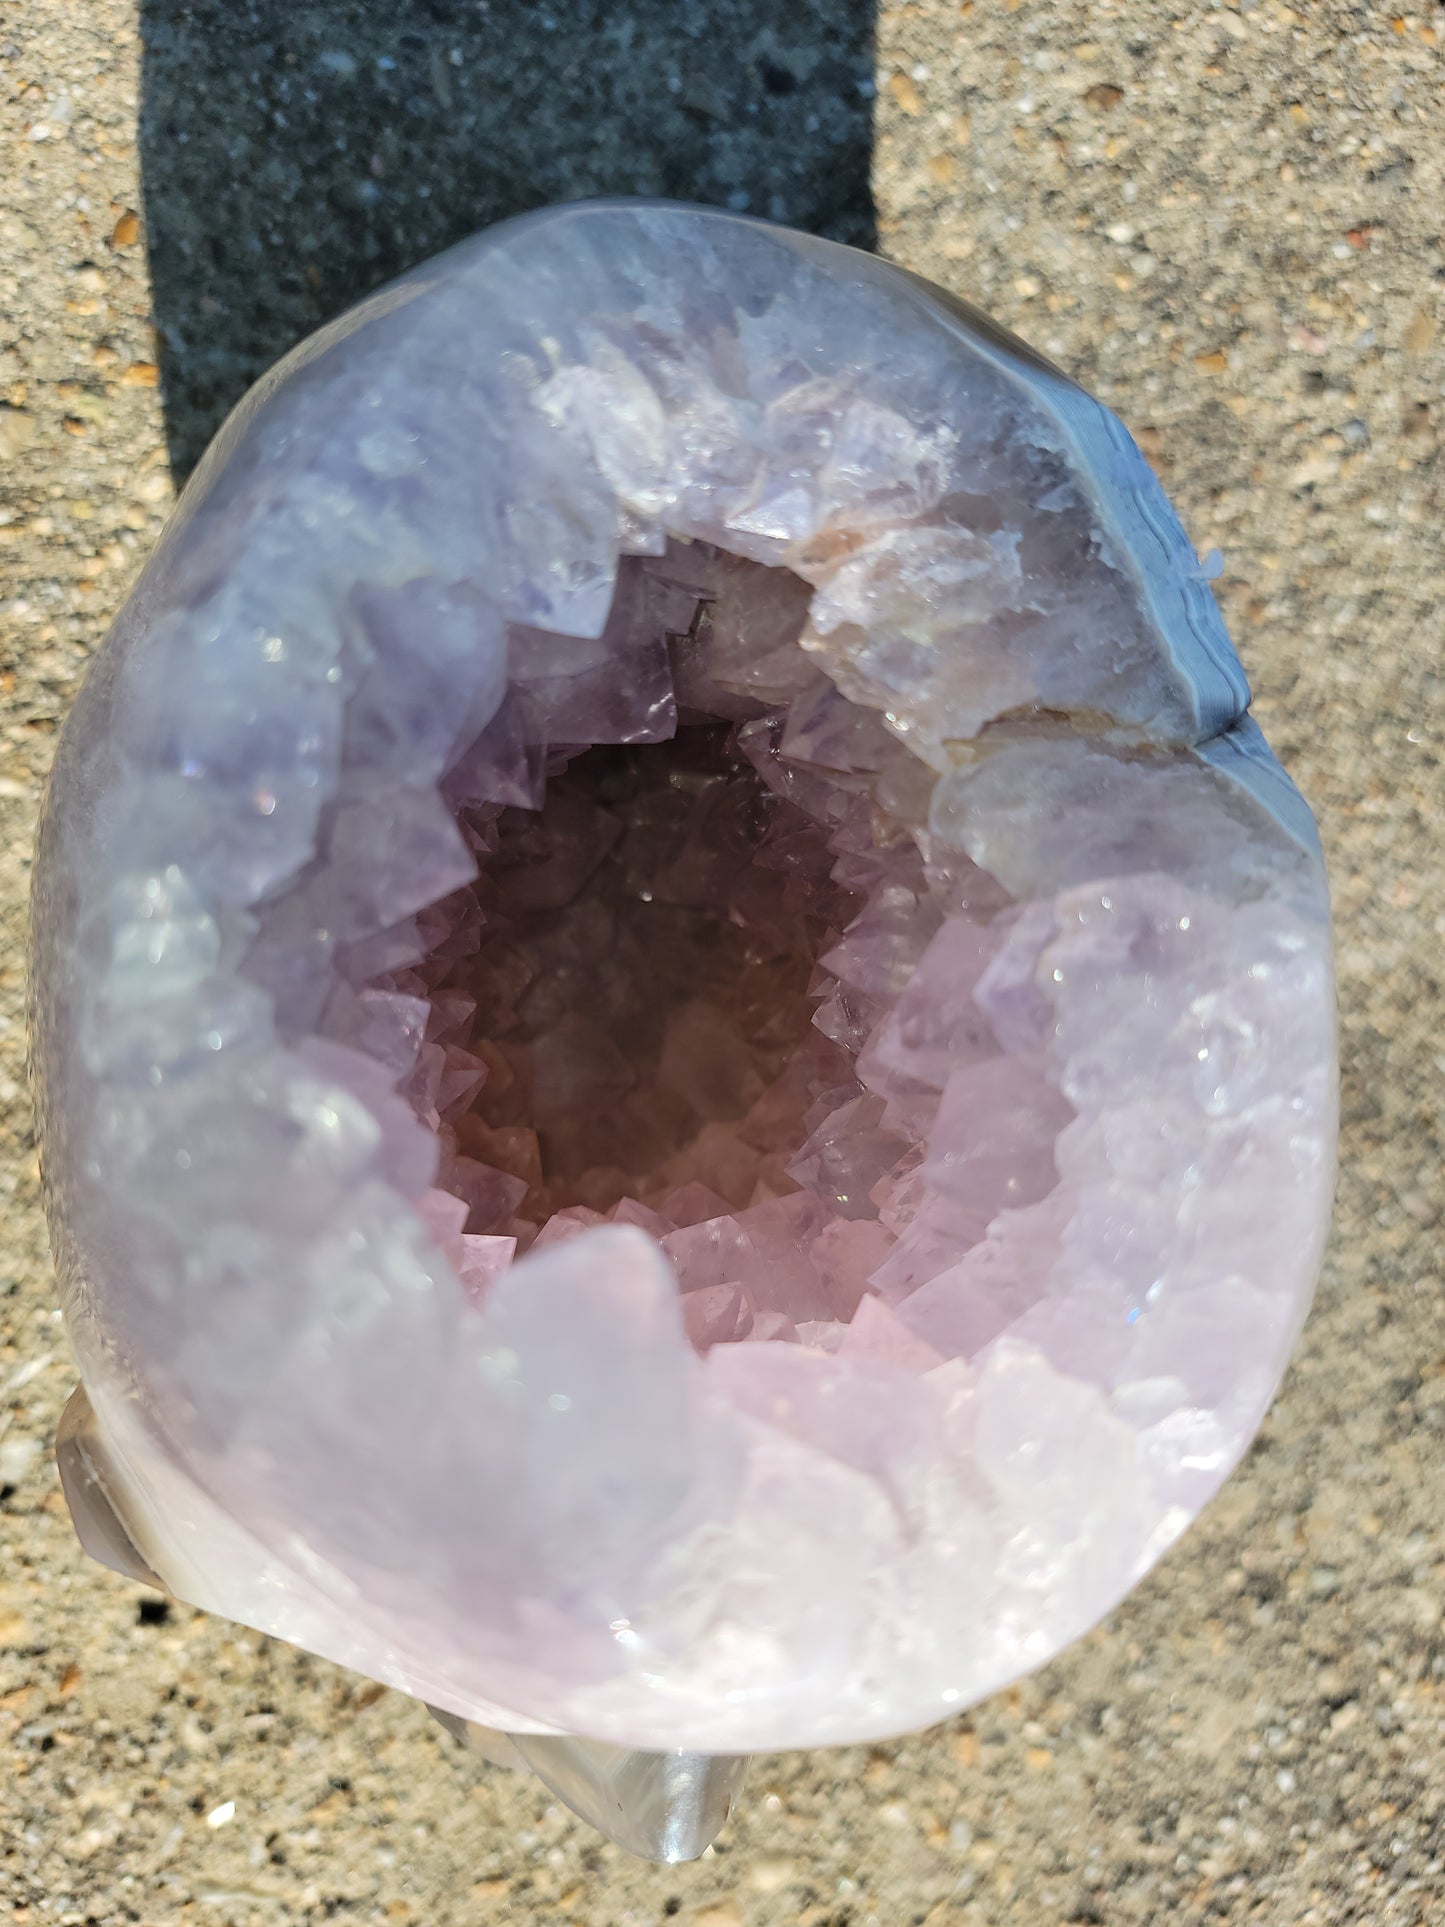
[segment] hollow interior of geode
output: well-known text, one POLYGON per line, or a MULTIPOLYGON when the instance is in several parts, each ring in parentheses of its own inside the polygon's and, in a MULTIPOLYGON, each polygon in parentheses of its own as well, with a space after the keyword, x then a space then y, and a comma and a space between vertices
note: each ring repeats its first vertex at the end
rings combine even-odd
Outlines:
POLYGON ((1051 1145, 1061 1120, 1044 1096, 997 1157, 967 1116, 943 1158, 929 1144, 959 1066, 988 1066, 997 1050, 968 998, 1009 900, 989 878, 929 875, 918 838, 934 776, 872 709, 844 698, 803 643, 810 590, 794 576, 696 543, 671 542, 664 554, 625 557, 604 636, 586 640, 521 629, 509 631, 509 693, 500 712, 443 783, 478 865, 476 881, 423 912, 427 957, 371 984, 390 1009, 412 1007, 425 1036, 405 1094, 441 1140, 439 1172, 423 1208, 469 1293, 479 1300, 513 1258, 607 1221, 638 1225, 658 1238, 679 1280, 687 1329, 695 1346, 769 1337, 835 1349, 864 1299, 902 1295, 958 1259, 1004 1203, 1028 1203, 1054 1182, 1051 1145))

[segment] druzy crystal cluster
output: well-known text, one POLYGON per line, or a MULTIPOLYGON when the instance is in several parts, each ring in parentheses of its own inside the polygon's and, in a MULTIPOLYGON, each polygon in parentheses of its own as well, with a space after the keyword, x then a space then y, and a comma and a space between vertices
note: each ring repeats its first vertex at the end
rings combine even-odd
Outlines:
POLYGON ((1046 1659, 1122 1597, 1218 1487, 1260 1422, 1310 1297, 1329 1209, 1334 1123, 1332 996, 1324 871, 1310 815, 1246 714, 1248 691, 1192 548, 1119 422, 1033 354, 915 278, 850 251, 733 217, 659 205, 596 204, 532 217, 482 236, 387 289, 303 346, 243 403, 203 465, 83 689, 59 751, 38 857, 34 988, 46 1184, 100 1479, 139 1553, 174 1591, 490 1726, 722 1753, 878 1736, 933 1721, 1046 1659))

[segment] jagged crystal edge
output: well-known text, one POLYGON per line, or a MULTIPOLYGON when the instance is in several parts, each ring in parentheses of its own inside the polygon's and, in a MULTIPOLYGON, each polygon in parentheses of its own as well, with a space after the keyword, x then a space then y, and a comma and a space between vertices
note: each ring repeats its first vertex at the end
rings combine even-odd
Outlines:
MULTIPOLYGON (((999 353, 871 261, 721 215, 602 205, 531 218, 454 251, 299 350, 228 423, 85 687, 58 754, 37 863, 34 989, 42 1132, 57 1254, 81 1368, 176 1589, 489 1724, 571 1727, 630 1744, 738 1749, 894 1732, 962 1705, 1054 1652, 1129 1587, 1219 1483, 1258 1423, 1309 1297, 1329 1202, 1334 1088, 1324 879, 1306 810, 1246 718, 1242 682, 1173 514, 1086 411, 1021 355, 999 386, 999 353), (385 1081, 302 1044, 337 990, 336 959, 371 954, 472 865, 434 789, 462 734, 487 719, 509 624, 586 640, 604 631, 622 547, 657 556, 666 531, 789 568, 816 587, 804 652, 938 778, 921 844, 951 942, 974 940, 947 897, 983 871, 1011 893, 969 1005, 1002 1048, 948 1072, 964 1122, 947 1195, 994 1199, 994 1214, 938 1289, 926 1212, 908 1220, 853 1353, 751 1343, 688 1352, 668 1261, 640 1230, 592 1231, 506 1275, 476 1316, 417 1207, 433 1171, 385 1081), (965 1120, 1023 1085, 1036 1094, 1018 1131, 1054 1133, 1058 1183, 1002 1211, 965 1120), (946 482, 1036 519, 1032 552, 929 522, 946 482), (630 357, 642 322, 671 345, 666 406, 630 357), (567 1389, 573 1433, 531 1408, 518 1359, 567 1389), (1009 652, 967 651, 1013 594, 1030 618, 1009 652), (1028 490, 1051 492, 1088 541, 1052 540, 1028 490), (512 457, 504 482, 478 465, 486 446, 512 457), (519 388, 477 373, 526 365, 519 388), (1030 723, 1035 708, 1085 736, 1030 723), (1163 527, 1167 560, 1139 550, 1163 527)), ((880 1018, 868 1075, 917 1102, 880 1018)))
POLYGON ((968 305, 914 278, 918 299, 951 315, 979 351, 988 352, 1046 402, 1073 443, 1081 471, 1092 478, 1093 496, 1102 520, 1111 528, 1135 567, 1155 617, 1160 641, 1196 697, 1197 741, 1222 733, 1245 715, 1251 699, 1249 685, 1201 565, 1160 482, 1127 428, 1112 411, 1037 353, 968 305))

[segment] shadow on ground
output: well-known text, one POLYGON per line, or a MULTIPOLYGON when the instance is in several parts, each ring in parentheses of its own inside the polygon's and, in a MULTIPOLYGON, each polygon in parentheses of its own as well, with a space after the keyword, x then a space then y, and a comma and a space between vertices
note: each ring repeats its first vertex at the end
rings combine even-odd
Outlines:
POLYGON ((607 194, 663 195, 743 209, 866 247, 874 240, 870 180, 873 0, 540 0, 217 0, 143 0, 144 72, 140 123, 144 201, 170 455, 178 479, 191 468, 231 404, 293 342, 383 281, 483 225, 549 202, 607 194))

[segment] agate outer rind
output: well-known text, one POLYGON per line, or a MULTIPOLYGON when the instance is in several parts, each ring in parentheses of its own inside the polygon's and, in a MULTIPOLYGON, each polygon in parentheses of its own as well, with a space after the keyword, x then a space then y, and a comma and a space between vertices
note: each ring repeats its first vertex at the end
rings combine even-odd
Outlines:
MULTIPOLYGON (((37 846, 31 984, 42 1162, 60 1282, 110 1504, 176 1594, 332 1657, 479 1725, 717 1754, 878 1737, 933 1722, 1041 1663, 1110 1608, 1167 1548, 1240 1458, 1272 1395, 1314 1288, 1333 1189, 1335 1074, 1327 894, 1312 817, 1247 714, 1248 690, 1197 559, 1154 477, 1115 418, 1037 356, 938 291, 865 255, 737 217, 661 204, 591 203, 510 222, 438 258, 321 331, 263 380, 222 429, 88 677, 60 743, 37 846), (965 1026, 975 1058, 928 1070, 957 974, 946 948, 926 949, 857 1061, 895 1110, 946 1084, 923 1178, 892 1193, 898 1240, 836 1349, 781 1342, 689 1347, 670 1259, 637 1225, 606 1225, 526 1260, 473 1308, 423 1211, 436 1147, 336 1014, 396 937, 476 868, 438 789, 527 669, 514 637, 598 638, 626 557, 662 557, 681 538, 794 573, 815 592, 802 651, 846 700, 881 719, 926 799, 911 827, 948 933, 985 885, 965 1026), (989 1190, 992 1154, 1034 1156, 1038 1132, 1055 1181, 1018 1206, 989 1190), (942 1197, 995 1203, 959 1248, 942 1197)), ((644 742, 667 732, 658 710, 617 725, 644 742)), ((765 777, 790 780, 780 751, 758 746, 765 777)))

